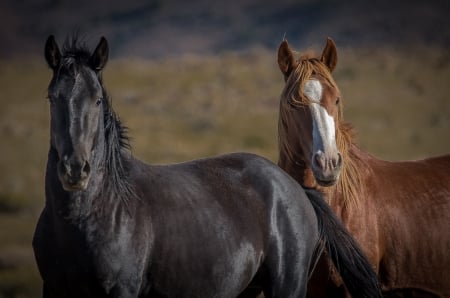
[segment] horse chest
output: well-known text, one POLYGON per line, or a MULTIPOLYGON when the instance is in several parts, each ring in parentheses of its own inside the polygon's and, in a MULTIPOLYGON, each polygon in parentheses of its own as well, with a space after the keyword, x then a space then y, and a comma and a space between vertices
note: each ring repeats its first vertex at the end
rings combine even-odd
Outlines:
POLYGON ((132 296, 137 293, 141 285, 144 261, 136 256, 134 243, 130 238, 131 236, 125 228, 117 230, 113 233, 97 227, 84 228, 80 229, 68 224, 61 224, 57 230, 50 227, 59 226, 55 224, 51 226, 45 225, 41 233, 40 246, 45 247, 42 251, 42 256, 39 263, 44 277, 44 282, 57 291, 74 293, 75 297, 101 297, 112 292, 126 293, 126 296, 132 296))

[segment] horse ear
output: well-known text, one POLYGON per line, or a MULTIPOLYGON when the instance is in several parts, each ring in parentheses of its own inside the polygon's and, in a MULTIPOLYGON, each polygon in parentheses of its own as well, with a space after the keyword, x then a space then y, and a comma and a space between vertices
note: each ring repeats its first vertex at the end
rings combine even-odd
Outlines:
POLYGON ((90 64, 93 69, 97 71, 99 71, 103 69, 106 64, 108 60, 109 51, 108 44, 107 40, 103 37, 101 37, 100 41, 90 58, 90 64))
POLYGON ((323 62, 329 69, 331 73, 335 68, 337 64, 337 50, 336 46, 334 42, 331 38, 327 37, 327 43, 322 53, 321 60, 322 64, 323 62))
POLYGON ((55 70, 59 65, 61 56, 60 53, 58 46, 53 35, 50 35, 47 40, 45 46, 45 57, 48 64, 51 69, 55 70))
POLYGON ((289 76, 293 69, 295 64, 295 60, 294 55, 288 44, 287 40, 283 40, 279 47, 278 52, 278 64, 281 71, 284 75, 285 79, 289 76))

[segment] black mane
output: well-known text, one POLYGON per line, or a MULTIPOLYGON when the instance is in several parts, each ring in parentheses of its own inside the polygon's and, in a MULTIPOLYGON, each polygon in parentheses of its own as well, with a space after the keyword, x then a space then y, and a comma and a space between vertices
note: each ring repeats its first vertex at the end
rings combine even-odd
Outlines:
MULTIPOLYGON (((105 98, 104 110, 105 136, 106 145, 105 148, 105 152, 108 174, 113 178, 111 188, 116 193, 114 194, 119 196, 128 207, 128 202, 131 197, 136 197, 134 190, 132 186, 127 179, 129 170, 125 161, 125 159, 131 158, 131 148, 127 134, 128 128, 123 125, 118 117, 112 109, 109 99, 105 98)), ((112 191, 107 189, 104 191, 112 191)))
POLYGON ((104 112, 104 125, 105 139, 104 154, 107 172, 108 176, 112 178, 111 183, 106 183, 103 191, 113 196, 118 195, 127 206, 130 197, 136 197, 132 186, 128 180, 128 169, 126 160, 131 159, 131 147, 129 142, 129 138, 127 134, 128 128, 122 124, 118 116, 113 110, 111 106, 111 102, 102 85, 104 96, 103 104, 104 112))

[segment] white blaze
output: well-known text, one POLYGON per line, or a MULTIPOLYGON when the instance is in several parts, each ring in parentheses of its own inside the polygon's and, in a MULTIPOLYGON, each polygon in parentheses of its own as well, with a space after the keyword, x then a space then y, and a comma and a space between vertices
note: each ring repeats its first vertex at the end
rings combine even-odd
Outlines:
POLYGON ((310 108, 313 121, 313 154, 321 152, 327 154, 327 152, 333 152, 336 150, 335 131, 335 126, 333 117, 330 116, 325 108, 319 104, 322 98, 323 88, 318 80, 309 80, 305 83, 304 90, 304 95, 308 97, 311 101, 310 108))
POLYGON ((320 103, 320 102, 322 98, 322 92, 323 90, 321 85, 319 81, 317 80, 307 80, 304 86, 304 95, 308 97, 311 101, 318 103, 320 103))

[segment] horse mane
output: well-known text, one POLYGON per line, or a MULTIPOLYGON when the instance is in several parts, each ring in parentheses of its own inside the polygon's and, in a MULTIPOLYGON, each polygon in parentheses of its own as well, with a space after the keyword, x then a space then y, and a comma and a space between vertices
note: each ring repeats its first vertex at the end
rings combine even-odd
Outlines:
POLYGON ((125 161, 127 159, 131 156, 131 147, 127 133, 128 133, 128 128, 124 126, 117 115, 112 108, 111 101, 103 87, 103 83, 100 81, 102 85, 104 96, 103 104, 104 110, 105 146, 105 160, 107 172, 112 179, 110 183, 105 184, 104 192, 108 192, 113 195, 119 195, 123 202, 128 207, 129 199, 136 196, 132 185, 127 178, 129 170, 125 161))
MULTIPOLYGON (((298 64, 287 79, 285 87, 282 92, 280 102, 280 109, 278 129, 279 133, 279 139, 278 139, 280 151, 282 150, 292 162, 305 167, 307 163, 303 160, 299 161, 294 159, 296 149, 289 144, 289 137, 286 128, 294 124, 295 119, 290 119, 287 112, 290 109, 303 107, 309 105, 309 99, 304 95, 303 91, 304 83, 313 76, 324 78, 333 88, 339 89, 326 65, 321 62, 319 58, 314 58, 309 55, 304 55, 298 60, 298 64)), ((353 206, 357 206, 358 202, 358 191, 362 185, 361 176, 357 166, 357 161, 360 161, 359 157, 354 154, 350 147, 355 143, 355 133, 352 125, 343 121, 343 101, 341 100, 338 105, 338 114, 336 134, 336 141, 337 147, 342 155, 343 163, 341 173, 338 182, 333 186, 324 188, 325 193, 341 193, 343 197, 345 207, 353 206)))
MULTIPOLYGON (((107 180, 103 188, 103 193, 112 196, 119 196, 128 208, 130 198, 135 197, 135 192, 131 184, 128 180, 128 170, 126 161, 131 155, 131 147, 128 135, 128 128, 124 126, 115 112, 112 107, 112 100, 108 95, 104 86, 101 73, 98 73, 99 82, 101 86, 103 94, 103 98, 102 103, 103 107, 105 143, 103 155, 104 157, 101 166, 105 168, 110 179, 107 180)), ((89 60, 92 55, 85 43, 79 40, 78 36, 74 35, 65 40, 62 50, 62 58, 60 68, 67 68, 71 70, 74 76, 79 72, 82 71, 83 67, 89 67, 89 60)))

